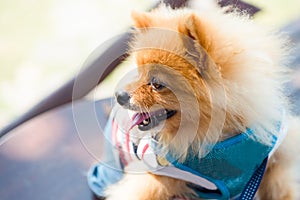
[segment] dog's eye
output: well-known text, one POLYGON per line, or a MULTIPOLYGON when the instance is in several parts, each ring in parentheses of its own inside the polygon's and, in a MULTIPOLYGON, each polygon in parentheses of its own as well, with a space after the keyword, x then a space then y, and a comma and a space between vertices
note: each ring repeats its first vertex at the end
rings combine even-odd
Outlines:
POLYGON ((153 89, 158 90, 160 90, 164 88, 165 86, 161 84, 155 83, 151 83, 151 87, 152 85, 153 89))
POLYGON ((165 85, 159 82, 155 79, 153 78, 151 82, 150 83, 150 84, 154 90, 160 90, 166 87, 165 86, 165 85))

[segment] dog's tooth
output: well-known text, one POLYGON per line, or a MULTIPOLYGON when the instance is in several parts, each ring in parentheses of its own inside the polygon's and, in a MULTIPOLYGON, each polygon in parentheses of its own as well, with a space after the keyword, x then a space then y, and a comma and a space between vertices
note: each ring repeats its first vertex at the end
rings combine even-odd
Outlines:
POLYGON ((147 125, 148 123, 149 125, 149 121, 147 120, 143 120, 143 124, 147 125))

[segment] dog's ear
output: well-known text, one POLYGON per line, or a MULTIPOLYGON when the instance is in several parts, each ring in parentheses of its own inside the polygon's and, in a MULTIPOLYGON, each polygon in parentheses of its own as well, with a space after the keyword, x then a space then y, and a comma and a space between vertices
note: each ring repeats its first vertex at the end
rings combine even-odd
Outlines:
POLYGON ((209 42, 206 35, 205 30, 201 21, 198 16, 192 13, 187 16, 179 23, 178 30, 182 36, 183 45, 185 46, 187 55, 195 62, 195 66, 198 70, 203 77, 208 68, 211 64, 209 56, 207 50, 209 47, 209 42))
POLYGON ((207 35, 203 23, 202 24, 201 20, 196 14, 192 13, 190 14, 189 14, 181 20, 178 27, 178 31, 183 34, 193 39, 194 40, 198 41, 198 42, 203 48, 207 49, 209 46, 209 40, 207 35))
POLYGON ((138 28, 147 28, 151 26, 151 22, 152 22, 151 18, 148 13, 144 12, 142 12, 132 11, 131 16, 134 22, 135 27, 138 28))

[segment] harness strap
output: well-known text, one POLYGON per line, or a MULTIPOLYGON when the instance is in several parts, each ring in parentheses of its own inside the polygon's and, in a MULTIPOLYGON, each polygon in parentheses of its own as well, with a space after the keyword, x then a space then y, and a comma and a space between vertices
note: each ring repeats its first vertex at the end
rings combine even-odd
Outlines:
POLYGON ((247 184, 245 188, 238 199, 239 200, 252 200, 254 197, 257 191, 262 180, 263 176, 265 172, 266 167, 268 159, 268 157, 264 159, 264 160, 260 166, 255 172, 252 176, 248 183, 247 184))

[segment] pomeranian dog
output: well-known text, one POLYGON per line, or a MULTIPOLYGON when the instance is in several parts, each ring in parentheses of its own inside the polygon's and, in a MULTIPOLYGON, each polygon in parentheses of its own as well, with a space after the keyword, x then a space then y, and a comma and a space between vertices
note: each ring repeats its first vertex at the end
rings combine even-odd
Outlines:
MULTIPOLYGON (((267 166, 256 196, 263 200, 292 200, 297 198, 297 184, 295 167, 297 155, 296 149, 298 138, 297 133, 300 129, 299 121, 288 113, 288 104, 282 92, 283 85, 288 80, 286 63, 289 52, 286 38, 254 23, 248 16, 237 12, 227 13, 226 9, 222 9, 205 1, 199 1, 192 9, 188 8, 173 10, 163 5, 153 11, 144 13, 133 12, 132 16, 135 23, 134 38, 130 44, 131 48, 130 52, 138 69, 139 79, 125 86, 123 91, 116 91, 117 102, 132 113, 133 119, 140 135, 150 134, 157 142, 159 146, 164 148, 166 153, 175 159, 176 163, 164 158, 168 162, 180 169, 181 162, 197 171, 205 163, 212 163, 199 174, 212 171, 204 176, 209 180, 218 179, 222 181, 211 181, 218 187, 210 190, 218 194, 223 193, 217 183, 225 182, 227 197, 205 196, 209 191, 185 179, 161 175, 154 173, 136 174, 128 173, 117 183, 106 189, 107 199, 112 200, 166 200, 174 198, 225 199, 235 198, 242 192, 253 173, 258 167, 256 163, 252 172, 246 176, 238 173, 244 169, 228 172, 231 168, 226 159, 230 159, 237 167, 250 166, 252 161, 252 154, 263 155, 257 149, 262 147, 266 149, 264 156, 270 155, 267 166), (234 142, 226 142, 226 146, 234 148, 226 156, 210 162, 210 151, 214 150, 214 145, 218 145, 219 151, 214 151, 219 157, 224 145, 223 141, 234 138, 243 134, 244 147, 236 147, 234 142), (234 173, 238 175, 230 183, 234 173), (248 153, 238 155, 239 151, 248 153), (196 193, 202 190, 202 196, 196 193), (243 162, 250 162, 245 166, 243 162)), ((265 160, 260 158, 259 165, 265 160)))

